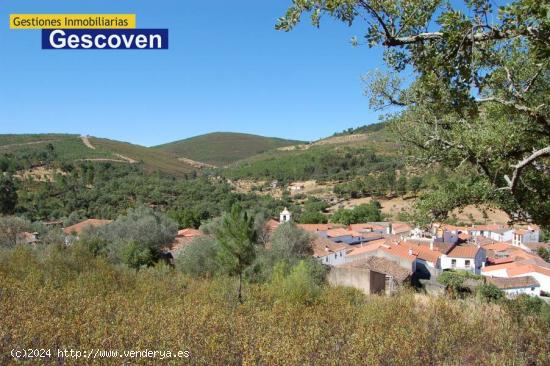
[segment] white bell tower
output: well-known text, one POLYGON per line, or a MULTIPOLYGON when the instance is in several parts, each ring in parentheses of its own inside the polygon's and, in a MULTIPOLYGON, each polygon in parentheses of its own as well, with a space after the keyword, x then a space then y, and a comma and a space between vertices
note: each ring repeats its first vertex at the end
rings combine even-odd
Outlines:
POLYGON ((290 222, 292 218, 292 214, 288 210, 285 206, 285 208, 280 214, 280 218, 279 222, 281 223, 290 222))

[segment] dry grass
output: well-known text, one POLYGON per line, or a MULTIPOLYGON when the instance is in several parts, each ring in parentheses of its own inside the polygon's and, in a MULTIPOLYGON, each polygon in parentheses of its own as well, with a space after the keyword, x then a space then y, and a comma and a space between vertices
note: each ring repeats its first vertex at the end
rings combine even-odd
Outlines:
MULTIPOLYGON (((46 348, 189 350, 192 356, 185 363, 200 365, 211 364, 238 365, 367 365, 546 365, 550 363, 549 325, 536 318, 526 318, 519 322, 494 306, 426 297, 419 301, 409 292, 390 298, 374 296, 365 297, 354 291, 341 288, 326 289, 314 305, 289 304, 276 297, 267 285, 247 285, 245 305, 238 305, 234 293, 235 284, 231 279, 208 280, 192 280, 165 267, 135 272, 117 268, 74 251, 51 251, 43 255, 35 255, 27 249, 0 255, 0 365, 11 363, 9 351, 13 347, 46 348)), ((121 364, 122 360, 103 359, 99 364, 121 364)), ((133 364, 153 364, 151 360, 125 360, 133 364)), ((82 361, 66 360, 66 364, 82 364, 82 361)), ((183 364, 180 360, 161 364, 183 364)))

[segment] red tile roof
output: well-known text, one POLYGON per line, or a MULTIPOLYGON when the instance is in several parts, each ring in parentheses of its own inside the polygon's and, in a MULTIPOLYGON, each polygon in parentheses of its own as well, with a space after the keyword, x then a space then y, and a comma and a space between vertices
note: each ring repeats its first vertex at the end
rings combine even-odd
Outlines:
POLYGON ((394 245, 388 248, 384 247, 379 248, 383 251, 390 254, 405 260, 412 262, 416 260, 416 256, 414 255, 409 254, 409 249, 406 247, 402 245, 394 245))
POLYGON ((475 257, 480 249, 479 247, 475 246, 456 246, 446 255, 450 257, 461 258, 475 258, 475 257))
POLYGON ((204 234, 199 230, 191 228, 187 228, 185 229, 179 230, 177 235, 183 237, 194 237, 203 236, 204 234))
POLYGON ((487 266, 482 269, 482 273, 490 273, 499 270, 505 270, 508 276, 515 277, 530 273, 539 273, 550 277, 550 268, 547 267, 548 263, 539 261, 535 259, 525 260, 517 262, 487 266))
POLYGON ((274 231, 280 224, 279 222, 273 219, 269 219, 266 223, 265 226, 268 231, 274 231))
POLYGON ((329 224, 298 224, 297 226, 302 229, 308 232, 328 231, 329 230, 334 229, 332 228, 342 227, 341 225, 329 224))
POLYGON ((524 276, 520 277, 507 278, 493 277, 488 277, 486 281, 503 290, 508 289, 522 288, 531 287, 539 287, 540 283, 532 276, 524 276))
POLYGON ((382 246, 386 245, 386 240, 384 239, 378 239, 380 240, 375 240, 361 246, 357 245, 353 246, 348 254, 348 256, 353 256, 363 254, 368 252, 375 251, 382 246))
POLYGON ((385 227, 381 225, 370 223, 359 223, 357 224, 353 224, 349 225, 349 229, 356 231, 376 230, 386 230, 386 227, 385 227))
POLYGON ((339 243, 335 243, 331 240, 314 235, 311 242, 311 247, 313 251, 313 255, 316 257, 323 257, 329 254, 340 251, 350 248, 350 246, 346 244, 339 243))
POLYGON ((112 222, 112 220, 92 219, 88 219, 86 220, 71 226, 64 228, 63 230, 65 234, 72 234, 74 233, 79 234, 87 227, 97 227, 102 226, 108 224, 112 222))

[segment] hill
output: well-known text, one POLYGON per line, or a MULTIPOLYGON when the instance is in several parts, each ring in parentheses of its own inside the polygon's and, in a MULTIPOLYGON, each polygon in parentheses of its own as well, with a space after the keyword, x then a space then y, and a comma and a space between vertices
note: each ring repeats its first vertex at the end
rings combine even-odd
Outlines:
POLYGON ((56 163, 60 164, 84 161, 108 162, 126 164, 135 164, 142 167, 147 172, 158 172, 176 176, 182 175, 194 169, 190 164, 180 161, 170 154, 157 150, 141 146, 118 141, 70 134, 24 134, 20 135, 0 135, 0 155, 12 156, 25 168, 46 165, 46 163, 56 163))
POLYGON ((403 165, 396 159, 398 146, 385 125, 375 128, 358 130, 351 133, 339 134, 308 144, 302 144, 282 147, 264 152, 239 161, 227 167, 224 171, 224 175, 232 179, 276 179, 281 181, 304 180, 314 179, 321 180, 345 180, 370 173, 396 169, 403 165))
POLYGON ((289 140, 241 133, 219 132, 215 132, 169 143, 161 145, 155 147, 156 150, 167 152, 180 158, 191 159, 195 161, 218 166, 224 166, 253 156, 270 150, 304 143, 303 141, 289 140))

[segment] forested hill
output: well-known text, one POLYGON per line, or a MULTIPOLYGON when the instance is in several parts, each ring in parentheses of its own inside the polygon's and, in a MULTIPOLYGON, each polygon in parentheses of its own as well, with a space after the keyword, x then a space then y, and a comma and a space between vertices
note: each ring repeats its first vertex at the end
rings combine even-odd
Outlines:
POLYGON ((191 171, 195 168, 188 163, 180 161, 170 154, 145 147, 124 142, 99 138, 67 134, 23 134, 19 135, 0 135, 0 163, 3 167, 2 171, 19 171, 35 167, 68 164, 79 162, 109 162, 117 164, 129 164, 140 166, 147 172, 158 172, 174 176, 181 176, 191 171))
POLYGON ((377 172, 392 171, 399 168, 403 165, 397 158, 398 146, 395 139, 391 134, 386 124, 375 124, 356 129, 349 129, 342 133, 308 144, 294 145, 271 150, 239 161, 226 168, 223 174, 232 179, 277 179, 282 181, 305 180, 311 179, 322 180, 344 180, 377 172))
POLYGON ((155 147, 155 150, 168 152, 180 158, 185 158, 204 163, 210 164, 216 166, 224 166, 253 156, 270 150, 304 143, 303 141, 291 140, 240 133, 220 132, 215 132, 169 143, 161 145, 155 147))

